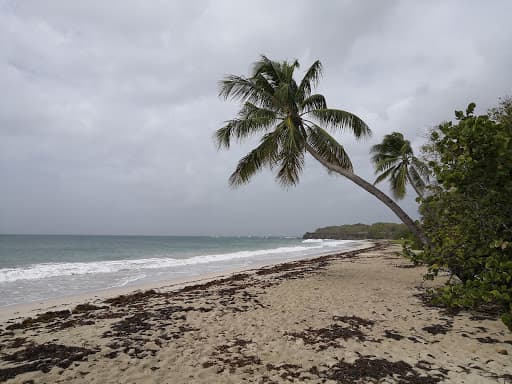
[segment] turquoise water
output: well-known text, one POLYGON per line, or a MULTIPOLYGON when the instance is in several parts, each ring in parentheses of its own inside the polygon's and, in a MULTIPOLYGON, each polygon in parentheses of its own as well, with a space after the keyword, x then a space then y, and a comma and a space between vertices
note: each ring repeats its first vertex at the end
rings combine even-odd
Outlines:
POLYGON ((196 277, 202 274, 261 264, 268 264, 344 250, 357 246, 361 242, 341 240, 303 240, 297 238, 267 237, 129 236, 88 236, 0 235, 0 307, 117 287, 132 286, 144 283, 196 277))

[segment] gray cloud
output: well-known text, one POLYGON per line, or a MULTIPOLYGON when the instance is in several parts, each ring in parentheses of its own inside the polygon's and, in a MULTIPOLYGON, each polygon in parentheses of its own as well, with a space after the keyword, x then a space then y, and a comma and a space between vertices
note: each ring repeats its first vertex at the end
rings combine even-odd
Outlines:
MULTIPOLYGON (((287 190, 280 189, 269 172, 262 172, 250 185, 232 191, 226 181, 240 157, 250 149, 251 142, 236 146, 227 152, 217 152, 211 134, 236 112, 236 105, 217 99, 217 83, 226 73, 245 74, 262 52, 276 59, 299 58, 304 68, 319 57, 326 68, 319 91, 325 94, 330 105, 354 111, 368 122, 375 133, 371 139, 359 142, 344 134, 337 135, 347 148, 360 175, 373 179, 367 148, 393 129, 402 131, 419 147, 425 130, 443 120, 450 119, 454 110, 476 100, 481 112, 496 103, 497 98, 511 92, 512 78, 507 75, 512 64, 510 15, 512 4, 506 0, 489 3, 474 1, 387 2, 233 1, 169 2, 111 1, 68 2, 63 1, 0 1, 0 85, 4 95, 0 108, 0 173, 3 188, 0 203, 0 233, 241 234, 298 234, 322 225, 397 219, 383 205, 345 180, 328 174, 310 158, 299 187, 287 190)), ((410 196, 402 204, 412 215, 416 215, 416 204, 410 196)))

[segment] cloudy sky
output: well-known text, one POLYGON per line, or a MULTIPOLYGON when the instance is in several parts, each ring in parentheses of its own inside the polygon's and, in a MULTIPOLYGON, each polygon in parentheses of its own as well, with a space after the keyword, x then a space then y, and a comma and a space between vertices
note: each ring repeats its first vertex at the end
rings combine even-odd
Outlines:
MULTIPOLYGON (((500 97, 512 93, 512 28, 510 22, 512 1, 392 1, 148 1, 0 1, 0 187, 0 233, 153 234, 259 235, 272 234, 299 234, 320 226, 359 222, 398 221, 379 201, 340 177, 327 174, 313 159, 308 159, 300 185, 287 190, 280 187, 268 171, 256 176, 251 184, 233 191, 226 182, 238 159, 251 148, 252 142, 218 153, 211 134, 236 113, 237 105, 217 98, 217 82, 226 74, 246 74, 262 52, 275 60, 298 58, 304 69, 318 58, 324 65, 324 75, 318 91, 325 95, 330 106, 350 110, 364 119, 375 133, 371 139, 357 143, 348 135, 336 136, 344 143, 359 174, 373 181, 374 177, 368 157, 368 148, 394 129, 405 133, 417 147, 422 143, 425 130, 452 117, 454 109, 461 109, 474 100, 482 113, 500 97)), ((412 216, 417 216, 416 204, 410 196, 402 205, 412 216)))

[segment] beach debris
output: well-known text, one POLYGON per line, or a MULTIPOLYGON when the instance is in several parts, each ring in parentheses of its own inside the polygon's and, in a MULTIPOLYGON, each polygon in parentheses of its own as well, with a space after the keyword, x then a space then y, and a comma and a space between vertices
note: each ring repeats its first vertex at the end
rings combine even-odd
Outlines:
POLYGON ((232 283, 242 281, 251 276, 245 273, 241 273, 239 274, 235 274, 230 277, 212 280, 205 283, 199 284, 189 285, 182 288, 175 293, 178 294, 193 292, 197 292, 207 290, 213 287, 222 286, 228 283, 232 283))
POLYGON ((373 320, 368 319, 364 319, 360 317, 352 315, 353 316, 334 316, 333 319, 334 321, 346 323, 355 328, 368 327, 370 327, 374 325, 375 321, 373 320))
POLYGON ((323 328, 315 329, 309 328, 301 332, 288 332, 287 335, 295 338, 299 338, 303 340, 304 344, 317 346, 319 350, 326 349, 330 347, 340 347, 339 339, 347 340, 354 337, 360 341, 366 340, 364 333, 357 329, 350 327, 346 327, 336 324, 323 328))
POLYGON ((121 336, 125 336, 129 334, 138 333, 144 331, 149 330, 153 327, 148 321, 150 317, 149 313, 145 312, 139 312, 131 316, 127 317, 120 321, 116 323, 112 327, 113 333, 109 332, 108 336, 113 336, 117 337, 121 336))
POLYGON ((56 320, 60 320, 65 319, 71 316, 71 312, 68 310, 63 310, 59 311, 49 311, 41 314, 35 317, 36 318, 29 317, 25 319, 21 322, 12 324, 6 327, 7 330, 24 329, 30 328, 38 325, 42 323, 50 323, 56 320))
POLYGON ((84 303, 76 306, 72 311, 73 314, 79 314, 87 312, 105 309, 109 308, 106 306, 98 306, 88 303, 84 303))
POLYGON ((71 319, 66 321, 55 324, 55 328, 59 329, 63 329, 75 327, 79 326, 94 325, 95 321, 94 320, 78 319, 71 319))
POLYGON ((255 372, 252 366, 260 366, 263 364, 260 358, 254 355, 246 353, 244 350, 253 341, 236 338, 228 343, 216 347, 208 360, 203 362, 201 366, 205 368, 215 367, 217 374, 224 372, 227 369, 230 374, 234 373, 239 369, 244 368, 244 372, 251 374, 255 372))
POLYGON ((8 349, 15 349, 20 347, 27 343, 27 338, 25 337, 17 337, 5 343, 1 344, 0 345, 0 351, 5 348, 8 349))
POLYGON ((397 332, 393 330, 385 330, 384 337, 396 340, 402 340, 404 337, 397 332))
POLYGON ((359 341, 364 341, 368 340, 362 329, 372 327, 374 323, 374 320, 365 319, 355 316, 334 316, 333 321, 345 323, 347 325, 333 324, 326 327, 317 329, 309 328, 299 332, 287 332, 286 335, 303 340, 304 344, 316 346, 320 351, 331 347, 340 347, 339 340, 357 339, 359 341))
POLYGON ((421 375, 409 364, 403 361, 389 361, 389 360, 363 356, 358 358, 352 363, 341 361, 326 369, 320 371, 316 370, 318 376, 322 378, 336 381, 338 383, 358 383, 381 382, 385 378, 396 379, 399 383, 424 384, 434 384, 440 382, 444 376, 440 373, 435 376, 427 376, 421 375))
POLYGON ((160 295, 155 290, 151 289, 146 291, 141 292, 137 292, 133 294, 126 295, 122 295, 112 298, 105 300, 104 302, 113 306, 119 307, 123 306, 127 306, 144 302, 151 298, 160 295))
POLYGON ((446 320, 444 324, 435 324, 423 327, 422 329, 427 332, 434 335, 441 334, 445 334, 452 329, 453 325, 453 321, 451 320, 446 320))
POLYGON ((305 379, 304 375, 306 372, 301 365, 286 363, 276 365, 269 363, 265 365, 267 371, 273 371, 277 372, 280 378, 292 381, 295 379, 301 378, 305 379))
MULTIPOLYGON (((181 338, 186 334, 184 333, 190 332, 199 331, 199 328, 196 328, 185 325, 180 325, 176 331, 171 331, 165 334, 159 336, 159 339, 168 341, 171 340, 176 340, 181 338)), ((158 342, 158 338, 157 340, 154 342, 158 342)))
POLYGON ((30 343, 23 348, 10 354, 3 354, 2 359, 12 363, 24 363, 22 364, 0 369, 0 382, 13 378, 22 373, 37 371, 48 372, 54 367, 67 368, 74 362, 79 361, 83 361, 89 355, 99 352, 99 349, 90 349, 82 347, 72 346, 68 346, 60 344, 50 343, 38 344, 30 343))
POLYGON ((491 344, 501 343, 501 341, 497 339, 493 338, 489 336, 485 336, 487 337, 479 337, 475 339, 480 343, 491 344))

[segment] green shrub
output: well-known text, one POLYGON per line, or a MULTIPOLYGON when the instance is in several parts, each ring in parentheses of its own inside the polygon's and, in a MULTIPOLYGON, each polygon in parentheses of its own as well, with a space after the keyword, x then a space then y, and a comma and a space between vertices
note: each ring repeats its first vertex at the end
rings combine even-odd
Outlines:
POLYGON ((423 218, 423 227, 432 244, 424 256, 429 260, 431 276, 435 276, 440 269, 448 269, 460 282, 447 285, 439 290, 436 300, 450 306, 471 307, 492 304, 501 308, 503 321, 510 327, 512 320, 510 312, 512 293, 512 125, 505 119, 492 118, 487 115, 476 116, 472 113, 476 105, 470 104, 466 112, 456 111, 456 123, 446 122, 432 132, 428 146, 429 154, 435 154, 429 163, 436 180, 429 196, 422 200, 420 208, 423 218))

